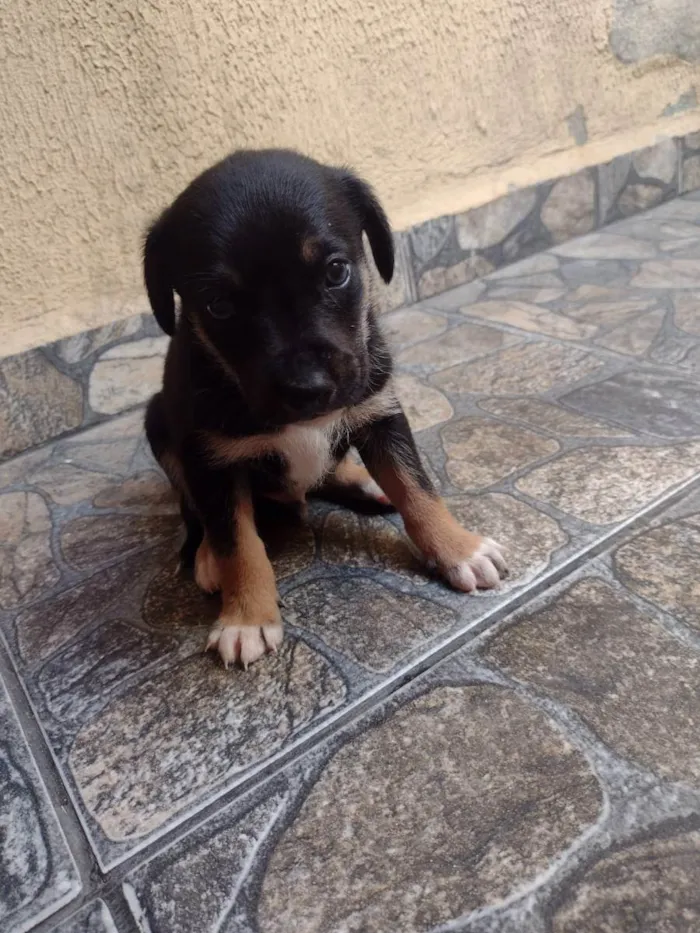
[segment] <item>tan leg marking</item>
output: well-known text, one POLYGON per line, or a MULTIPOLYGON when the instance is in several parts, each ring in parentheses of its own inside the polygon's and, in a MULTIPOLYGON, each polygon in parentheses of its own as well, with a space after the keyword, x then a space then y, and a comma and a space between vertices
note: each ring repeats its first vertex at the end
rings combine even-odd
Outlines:
POLYGON ((385 505, 391 505, 389 498, 371 476, 364 466, 355 462, 348 453, 337 465, 334 470, 325 480, 324 485, 356 489, 368 498, 385 505))
POLYGON ((453 588, 470 593, 478 588, 492 588, 498 585, 501 576, 508 571, 502 548, 496 542, 465 530, 450 513, 443 500, 422 490, 409 475, 386 467, 379 477, 380 483, 401 515, 408 535, 422 553, 429 565, 435 567, 453 588))
POLYGON ((212 551, 207 538, 205 536, 197 551, 195 559, 195 580, 200 589, 209 594, 217 592, 221 589, 221 583, 218 563, 212 551))
POLYGON ((210 582, 206 575, 209 569, 209 553, 217 566, 219 583, 222 594, 222 612, 208 637, 207 650, 217 649, 226 667, 233 661, 239 660, 245 668, 269 651, 275 652, 282 643, 283 633, 274 572, 256 528, 251 499, 247 495, 239 501, 236 512, 236 546, 231 557, 216 558, 205 541, 197 553, 197 564, 201 562, 204 582, 210 582))

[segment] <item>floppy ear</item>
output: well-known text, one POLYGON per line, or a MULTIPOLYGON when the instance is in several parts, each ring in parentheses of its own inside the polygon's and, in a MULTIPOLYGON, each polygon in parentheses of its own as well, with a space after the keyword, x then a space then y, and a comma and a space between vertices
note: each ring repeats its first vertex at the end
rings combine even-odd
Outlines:
POLYGON ((388 219, 372 188, 365 182, 350 172, 346 172, 341 175, 342 184, 351 203, 361 219, 362 227, 368 238, 376 266, 384 282, 389 283, 392 279, 394 268, 394 242, 388 219))
POLYGON ((156 320, 163 331, 171 337, 175 331, 175 307, 173 287, 169 269, 170 265, 167 254, 166 227, 167 211, 150 228, 145 239, 143 256, 144 266, 144 278, 149 301, 156 320))

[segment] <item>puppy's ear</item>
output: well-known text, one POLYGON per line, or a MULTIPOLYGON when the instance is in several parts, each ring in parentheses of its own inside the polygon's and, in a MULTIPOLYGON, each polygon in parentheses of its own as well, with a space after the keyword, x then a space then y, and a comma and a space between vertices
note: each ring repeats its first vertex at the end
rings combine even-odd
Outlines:
POLYGON ((170 273, 169 250, 167 238, 167 211, 150 228, 145 239, 143 255, 144 267, 144 278, 149 301, 156 320, 163 331, 171 337, 175 331, 175 306, 173 285, 170 273))
POLYGON ((371 187, 365 182, 350 172, 341 172, 341 183, 351 204, 361 219, 362 227, 368 238, 376 266, 383 280, 387 283, 391 281, 394 270, 394 242, 388 219, 379 201, 371 187))

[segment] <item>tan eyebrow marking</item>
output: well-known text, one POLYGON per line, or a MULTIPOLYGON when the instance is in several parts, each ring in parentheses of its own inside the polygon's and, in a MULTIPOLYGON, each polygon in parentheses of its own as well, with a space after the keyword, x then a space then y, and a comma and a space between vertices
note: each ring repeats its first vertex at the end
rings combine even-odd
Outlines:
POLYGON ((321 254, 321 246, 319 241, 313 237, 307 237, 302 240, 301 249, 301 257, 305 262, 310 264, 318 260, 321 254))

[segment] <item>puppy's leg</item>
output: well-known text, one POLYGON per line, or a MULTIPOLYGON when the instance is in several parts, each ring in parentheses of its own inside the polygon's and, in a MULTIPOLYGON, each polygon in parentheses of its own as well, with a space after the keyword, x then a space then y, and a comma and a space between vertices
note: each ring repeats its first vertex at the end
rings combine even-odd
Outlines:
POLYGON ((243 471, 231 468, 211 468, 191 453, 183 463, 190 496, 203 523, 205 535, 197 553, 195 571, 198 582, 208 590, 221 589, 222 613, 210 632, 207 649, 217 649, 225 665, 239 659, 245 668, 269 651, 276 651, 282 641, 282 623, 277 601, 277 591, 274 572, 256 528, 249 484, 243 471))
POLYGON ((153 454, 170 481, 174 489, 180 493, 180 507, 181 515, 186 531, 186 537, 179 554, 179 569, 190 571, 194 567, 195 556, 203 538, 203 530, 197 515, 189 504, 184 490, 183 471, 180 461, 173 452, 167 424, 166 412, 162 393, 158 393, 151 398, 147 407, 145 419, 146 435, 153 454))
POLYGON ((354 461, 348 452, 338 463, 335 468, 313 494, 316 498, 321 498, 360 512, 373 513, 383 513, 394 510, 390 500, 364 466, 354 461))
POLYGON ((431 566, 435 567, 453 588, 468 592, 481 588, 494 588, 507 570, 501 546, 490 540, 463 529, 450 513, 423 470, 405 414, 401 412, 381 419, 367 427, 357 447, 369 470, 403 518, 407 533, 431 566))

